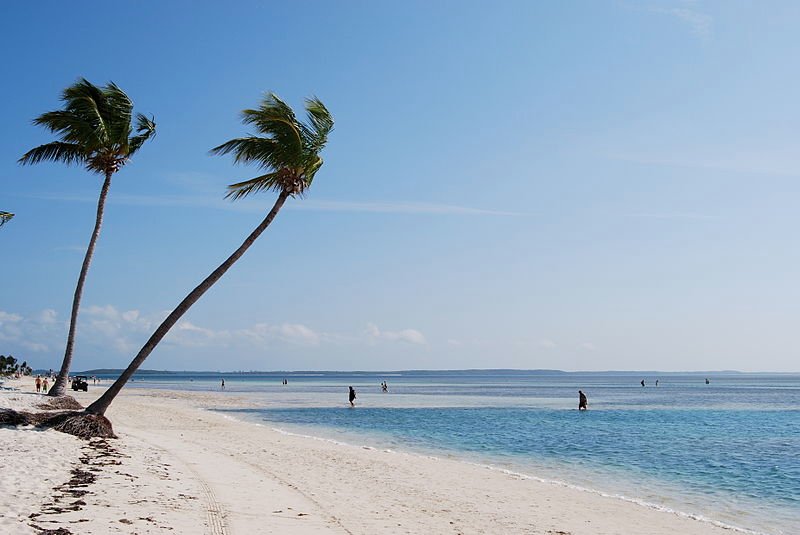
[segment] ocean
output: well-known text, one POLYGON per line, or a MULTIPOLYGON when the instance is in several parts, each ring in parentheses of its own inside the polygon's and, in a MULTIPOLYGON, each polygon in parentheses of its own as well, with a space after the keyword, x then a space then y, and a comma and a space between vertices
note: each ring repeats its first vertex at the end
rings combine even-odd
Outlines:
POLYGON ((800 534, 800 375, 719 373, 699 374, 525 372, 521 371, 459 371, 451 372, 203 374, 172 373, 139 375, 131 386, 185 390, 219 390, 221 377, 225 379, 227 392, 248 394, 250 406, 225 410, 226 414, 288 432, 318 437, 356 445, 454 458, 538 479, 543 479, 752 532, 777 535, 800 534), (577 411, 579 388, 589 396, 589 411, 577 411), (347 400, 348 385, 357 389, 356 408, 351 408, 347 400), (381 392, 380 382, 387 381, 388 393, 381 392))

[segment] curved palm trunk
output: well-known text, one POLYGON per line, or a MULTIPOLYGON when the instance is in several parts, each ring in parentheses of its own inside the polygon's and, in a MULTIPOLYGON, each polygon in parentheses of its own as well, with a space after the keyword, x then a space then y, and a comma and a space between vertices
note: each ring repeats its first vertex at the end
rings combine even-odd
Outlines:
POLYGON ((107 170, 98 202, 95 226, 86 252, 78 280, 73 299, 69 329, 65 353, 61 368, 55 383, 49 392, 49 396, 63 396, 65 391, 72 360, 77 320, 84 284, 92 259, 96 243, 99 236, 103 220, 104 208, 113 173, 107 170))
POLYGON ((200 297, 220 279, 225 273, 247 250, 271 223, 289 196, 288 192, 282 192, 279 196, 271 210, 265 218, 247 238, 237 250, 186 296, 154 332, 130 364, 106 392, 92 404, 84 410, 91 414, 103 415, 120 391, 162 339, 177 322, 200 297))

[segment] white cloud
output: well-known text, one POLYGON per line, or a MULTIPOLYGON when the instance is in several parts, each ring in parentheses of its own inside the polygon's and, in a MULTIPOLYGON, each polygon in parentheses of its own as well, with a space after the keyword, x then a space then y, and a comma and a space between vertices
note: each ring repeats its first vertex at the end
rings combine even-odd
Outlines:
POLYGON ((52 309, 44 309, 39 313, 38 317, 38 321, 44 324, 57 324, 58 320, 56 311, 52 309))
MULTIPOLYGON (((520 213, 439 203, 411 201, 352 201, 303 199, 286 205, 286 209, 293 210, 371 213, 449 215, 471 215, 506 216, 525 215, 520 213)), ((176 194, 155 196, 122 194, 116 194, 107 201, 115 205, 158 207, 188 207, 231 211, 263 213, 271 208, 274 200, 267 197, 249 199, 236 203, 223 199, 221 192, 218 196, 210 195, 205 196, 176 194)), ((97 203, 96 197, 91 195, 59 194, 37 194, 29 197, 64 202, 97 203)), ((55 248, 59 250, 74 250, 85 251, 85 247, 66 246, 55 248)))
POLYGON ((549 339, 541 339, 539 343, 540 347, 548 349, 552 349, 556 347, 557 345, 555 342, 549 339))
POLYGON ((55 310, 47 309, 28 317, 15 313, 0 310, 0 341, 4 342, 2 350, 13 354, 17 348, 39 353, 52 351, 64 342, 64 337, 66 333, 66 324, 58 319, 55 310))
POLYGON ((675 219, 684 220, 708 220, 719 219, 715 216, 697 213, 675 212, 638 212, 634 213, 624 214, 624 217, 648 219, 658 219, 671 220, 675 219))
POLYGON ((631 152, 614 152, 606 155, 609 159, 619 161, 662 167, 672 167, 701 170, 794 177, 800 176, 800 159, 794 151, 780 149, 758 150, 737 150, 721 148, 714 150, 706 150, 706 154, 697 156, 688 149, 679 154, 658 154, 643 152, 639 153, 631 152))
POLYGON ((305 343, 315 345, 319 344, 320 336, 311 329, 301 324, 293 324, 285 323, 280 325, 271 327, 269 331, 286 341, 292 342, 305 343))
POLYGON ((368 323, 366 332, 368 337, 374 340, 397 341, 401 341, 413 344, 422 345, 428 344, 423 334, 419 331, 415 329, 405 329, 397 331, 382 331, 374 324, 368 323))
POLYGON ((672 17, 685 24, 689 27, 693 34, 702 38, 707 38, 711 36, 713 32, 713 17, 700 11, 694 6, 694 2, 685 2, 670 7, 658 6, 653 6, 649 8, 650 11, 672 17))
POLYGON ((293 209, 320 211, 362 212, 371 213, 421 214, 442 215, 482 215, 505 216, 523 215, 518 213, 445 204, 421 202, 384 202, 380 201, 362 202, 323 200, 306 200, 301 203, 291 205, 293 209))
POLYGON ((9 313, 4 311, 0 311, 0 327, 5 323, 17 323, 22 320, 22 316, 17 314, 9 313))
MULTIPOLYGON (((371 345, 377 343, 405 343, 415 345, 426 345, 427 341, 421 332, 411 328, 393 331, 383 331, 373 324, 368 325, 366 331, 343 333, 320 332, 304 324, 287 322, 279 323, 258 322, 245 327, 228 329, 199 324, 189 320, 182 320, 164 337, 163 346, 191 355, 193 351, 206 350, 256 356, 278 348, 299 347, 311 348, 336 346, 355 347, 371 345)), ((165 311, 147 313, 135 309, 123 310, 111 305, 87 305, 82 308, 78 323, 76 342, 76 357, 105 362, 123 357, 129 358, 136 352, 169 313, 165 311)), ((65 343, 68 325, 67 319, 61 319, 53 309, 46 309, 28 316, 0 310, 0 340, 3 351, 18 354, 28 351, 40 354, 39 359, 46 358, 51 361, 60 357, 65 343)))

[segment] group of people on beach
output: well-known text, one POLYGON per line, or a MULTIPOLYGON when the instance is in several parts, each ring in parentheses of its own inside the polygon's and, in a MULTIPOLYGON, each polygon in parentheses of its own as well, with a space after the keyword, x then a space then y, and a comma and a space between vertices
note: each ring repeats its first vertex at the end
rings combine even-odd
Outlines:
POLYGON ((43 379, 41 376, 37 375, 35 382, 36 393, 47 393, 49 388, 49 383, 47 375, 43 379))

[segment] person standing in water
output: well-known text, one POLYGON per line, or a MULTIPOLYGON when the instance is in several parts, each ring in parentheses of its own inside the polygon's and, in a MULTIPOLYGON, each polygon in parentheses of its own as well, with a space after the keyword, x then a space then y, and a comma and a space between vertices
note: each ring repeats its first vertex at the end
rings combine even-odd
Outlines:
POLYGON ((225 388, 225 382, 223 377, 221 380, 221 390, 224 390, 225 388))
POLYGON ((644 379, 642 380, 641 381, 641 386, 644 387, 645 387, 645 383, 644 379))
POLYGON ((578 391, 579 395, 579 403, 578 410, 588 410, 588 400, 586 395, 580 390, 578 391))
POLYGON ((353 387, 349 385, 349 401, 351 406, 354 406, 354 401, 356 398, 356 393, 353 387))

